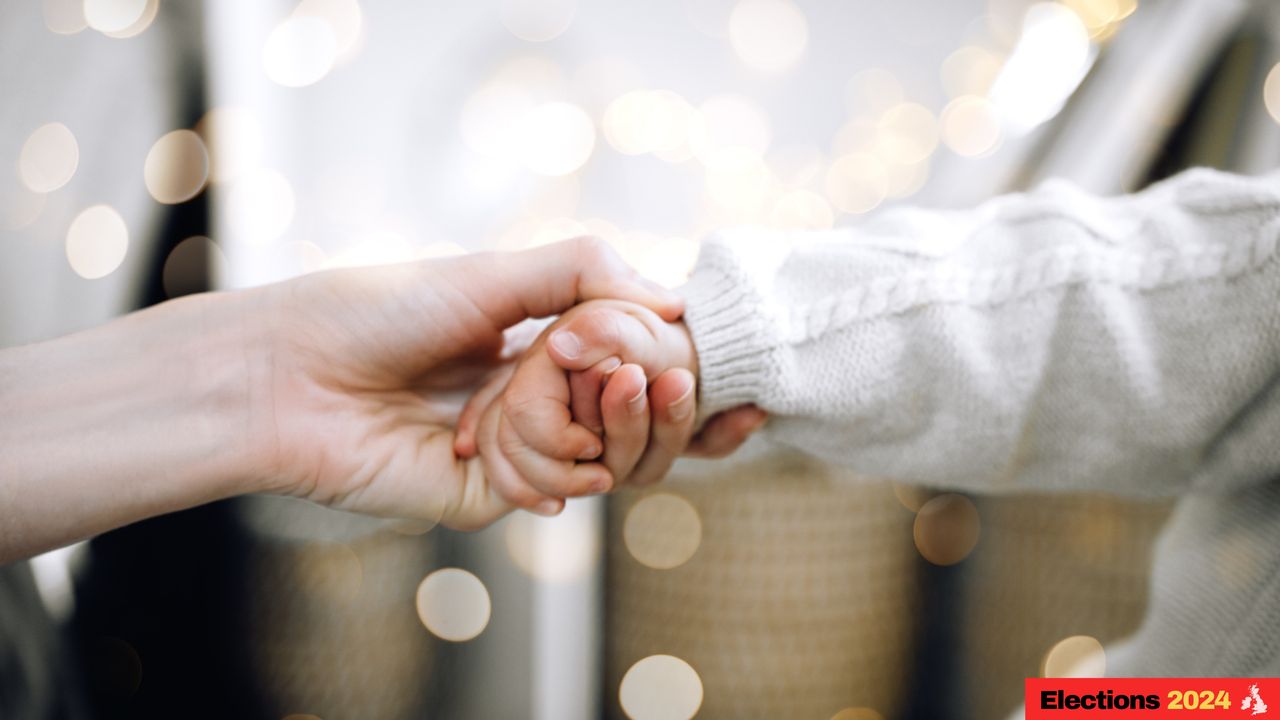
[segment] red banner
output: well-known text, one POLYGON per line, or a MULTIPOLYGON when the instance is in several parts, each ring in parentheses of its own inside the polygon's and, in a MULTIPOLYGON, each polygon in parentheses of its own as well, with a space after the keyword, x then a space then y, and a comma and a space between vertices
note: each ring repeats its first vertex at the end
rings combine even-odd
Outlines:
POLYGON ((1222 718, 1280 718, 1280 678, 1028 678, 1025 684, 1025 720, 1082 719, 1113 720, 1143 720, 1149 718, 1181 718, 1188 720, 1222 718))

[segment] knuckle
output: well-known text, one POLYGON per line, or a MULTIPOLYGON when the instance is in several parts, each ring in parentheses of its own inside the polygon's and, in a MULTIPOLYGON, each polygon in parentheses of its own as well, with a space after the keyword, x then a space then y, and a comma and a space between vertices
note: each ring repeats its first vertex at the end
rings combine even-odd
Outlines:
POLYGON ((613 263, 615 255, 608 243, 598 237, 591 235, 582 235, 569 240, 573 245, 574 252, 589 262, 594 263, 602 263, 607 266, 613 263))
POLYGON ((536 398, 532 398, 516 393, 509 393, 503 396, 501 405, 503 414, 512 424, 523 430, 537 427, 538 412, 536 398))

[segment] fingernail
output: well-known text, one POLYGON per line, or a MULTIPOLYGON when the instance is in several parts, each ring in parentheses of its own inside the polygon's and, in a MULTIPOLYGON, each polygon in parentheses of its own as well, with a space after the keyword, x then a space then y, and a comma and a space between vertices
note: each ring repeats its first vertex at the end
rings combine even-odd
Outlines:
POLYGON ((601 453, 601 449, 597 444, 589 446, 581 452, 578 457, 579 460, 590 460, 598 457, 601 453))
POLYGON ((603 375, 607 376, 613 373, 623 364, 619 357, 610 357, 601 362, 600 368, 603 375))
POLYGON ((612 486, 612 480, 608 477, 600 477, 592 482, 587 490, 591 494, 603 494, 608 492, 612 486))
POLYGON ((645 409, 646 403, 646 388, 641 388, 641 390, 633 397, 626 401, 627 408, 630 413, 634 415, 642 413, 645 409))
POLYGON ((694 389, 691 384, 684 394, 670 404, 668 411, 671 420, 675 422, 680 422, 688 418, 692 413, 694 409, 694 404, 693 399, 694 389))
POLYGON ((562 508, 561 502, 553 499, 548 499, 537 504, 533 509, 537 514, 550 517, 558 515, 562 508))
POLYGON ((553 333, 549 339, 549 343, 554 347, 557 352, 567 359, 573 359, 578 357, 582 349, 582 344, 579 338, 572 332, 565 330, 561 330, 553 333))

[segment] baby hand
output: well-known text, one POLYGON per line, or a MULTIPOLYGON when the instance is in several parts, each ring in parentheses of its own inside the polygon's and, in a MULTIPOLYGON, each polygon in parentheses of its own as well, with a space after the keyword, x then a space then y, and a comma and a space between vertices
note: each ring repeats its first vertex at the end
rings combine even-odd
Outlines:
MULTIPOLYGON (((464 459, 479 454, 488 480, 500 496, 514 505, 552 516, 563 508, 563 498, 602 493, 622 483, 659 480, 692 437, 695 408, 696 355, 689 335, 682 323, 668 323, 642 306, 620 300, 586 302, 568 311, 536 340, 509 376, 490 383, 469 400, 459 420, 455 450, 464 459), (580 372, 566 373, 552 358, 547 339, 560 328, 581 326, 626 341, 628 353, 601 358, 580 372)), ((558 336, 558 357, 574 354, 563 336, 558 336)))

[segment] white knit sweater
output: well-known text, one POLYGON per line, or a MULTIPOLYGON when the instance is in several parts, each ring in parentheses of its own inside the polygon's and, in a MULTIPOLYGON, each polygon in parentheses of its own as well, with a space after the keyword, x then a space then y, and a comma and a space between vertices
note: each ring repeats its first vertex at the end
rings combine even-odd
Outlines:
POLYGON ((754 402, 772 413, 767 438, 872 476, 975 492, 1038 490, 1104 491, 1137 496, 1183 496, 1157 550, 1149 615, 1134 638, 1107 651, 1108 675, 1280 675, 1280 258, 1280 178, 1251 179, 1197 169, 1132 196, 1098 199, 1062 183, 995 200, 969 212, 899 211, 854 229, 823 232, 733 231, 707 242, 684 292, 701 366, 701 412, 754 402))

